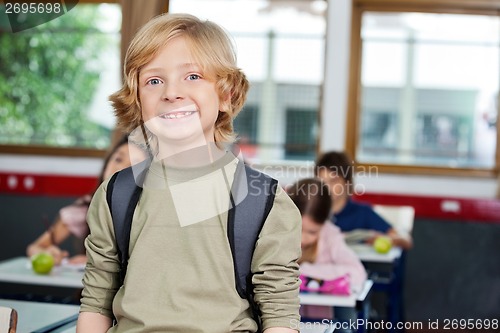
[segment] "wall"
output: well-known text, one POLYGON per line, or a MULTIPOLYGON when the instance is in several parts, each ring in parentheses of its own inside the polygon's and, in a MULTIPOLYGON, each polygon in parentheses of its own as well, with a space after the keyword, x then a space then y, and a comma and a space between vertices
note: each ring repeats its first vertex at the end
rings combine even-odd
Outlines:
MULTIPOLYGON (((75 197, 59 197, 37 196, 13 195, 0 194, 0 204, 2 213, 0 227, 0 241, 1 247, 0 256, 0 260, 8 259, 13 257, 25 255, 27 245, 33 241, 45 231, 46 229, 43 219, 54 221, 60 208, 74 201, 75 197)), ((74 251, 70 240, 64 244, 64 248, 74 251)))
POLYGON ((406 264, 405 295, 406 317, 407 321, 425 321, 439 319, 500 319, 500 242, 500 224, 490 224, 475 220, 450 220, 422 218, 416 218, 413 234, 415 241, 415 246, 408 254, 406 264))

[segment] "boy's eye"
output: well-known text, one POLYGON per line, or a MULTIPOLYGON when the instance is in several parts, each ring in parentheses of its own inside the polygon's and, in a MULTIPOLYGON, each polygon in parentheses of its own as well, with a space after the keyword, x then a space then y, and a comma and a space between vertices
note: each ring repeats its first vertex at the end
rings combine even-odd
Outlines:
POLYGON ((197 80, 201 78, 201 76, 197 74, 192 74, 188 75, 187 79, 190 80, 197 80))
POLYGON ((152 85, 156 85, 161 83, 161 81, 160 80, 155 78, 156 79, 152 79, 146 82, 149 84, 152 85))

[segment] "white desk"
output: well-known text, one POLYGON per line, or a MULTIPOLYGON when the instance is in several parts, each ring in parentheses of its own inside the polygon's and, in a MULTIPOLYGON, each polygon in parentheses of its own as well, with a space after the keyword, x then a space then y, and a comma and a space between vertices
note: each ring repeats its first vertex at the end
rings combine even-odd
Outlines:
POLYGON ((52 332, 64 332, 66 333, 75 332, 76 328, 76 321, 79 310, 79 306, 73 305, 46 303, 23 301, 0 299, 0 305, 13 308, 18 312, 17 332, 23 333, 30 332, 41 332, 50 331, 47 329, 56 323, 63 326, 52 332))
POLYGON ((83 276, 83 271, 74 267, 64 266, 55 266, 49 275, 42 275, 34 273, 31 268, 29 259, 26 257, 18 257, 0 262, 0 282, 8 282, 15 283, 61 287, 78 288, 83 288, 82 280, 83 276))
MULTIPOLYGON (((374 281, 374 290, 386 293, 388 298, 387 305, 387 320, 395 327, 397 323, 402 321, 403 305, 404 307, 403 296, 403 285, 405 264, 404 266, 405 256, 402 249, 398 247, 392 247, 388 253, 384 254, 377 253, 370 244, 348 244, 354 251, 365 265, 369 274, 369 278, 374 281)), ((391 328, 390 332, 394 331, 391 328)))
POLYGON ((301 323, 300 329, 300 333, 330 333, 334 332, 334 327, 330 325, 317 323, 301 323))
POLYGON ((327 306, 350 307, 356 307, 357 303, 365 301, 373 285, 373 281, 369 280, 366 280, 363 286, 363 289, 356 293, 352 293, 351 295, 347 296, 328 295, 315 293, 300 293, 299 296, 301 305, 312 305, 327 306))
MULTIPOLYGON (((0 306, 5 306, 13 308, 18 312, 18 317, 17 332, 23 333, 26 332, 33 332, 40 333, 44 332, 71 333, 76 332, 76 322, 79 309, 79 306, 34 302, 0 299, 0 306), (51 326, 54 330, 50 330, 51 326), (53 327, 58 325, 58 328, 53 327)), ((312 323, 300 323, 301 333, 333 333, 334 327, 326 324, 312 323)))
POLYGON ((398 247, 392 247, 388 253, 383 254, 376 252, 372 245, 368 244, 358 243, 360 244, 348 244, 349 247, 357 254, 361 261, 365 262, 386 263, 393 263, 395 260, 400 258, 402 254, 402 249, 398 247))
MULTIPOLYGON (((301 305, 311 305, 337 307, 349 307, 356 308, 358 313, 358 319, 369 320, 370 304, 369 294, 373 285, 373 281, 368 279, 365 282, 361 291, 347 296, 340 296, 310 293, 300 293, 299 296, 301 305)), ((365 332, 365 327, 362 325, 358 327, 358 332, 365 332)), ((334 327, 330 327, 324 332, 333 332, 334 327)), ((310 332, 306 330, 301 330, 301 332, 310 332)), ((311 333, 318 331, 310 331, 311 333)))

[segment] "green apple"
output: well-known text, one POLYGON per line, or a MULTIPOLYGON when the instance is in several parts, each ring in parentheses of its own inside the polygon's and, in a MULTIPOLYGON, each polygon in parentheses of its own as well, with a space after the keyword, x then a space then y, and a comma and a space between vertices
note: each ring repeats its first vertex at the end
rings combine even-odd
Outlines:
POLYGON ((373 246, 376 252, 384 254, 388 252, 391 249, 392 245, 392 241, 389 237, 385 236, 380 236, 375 239, 373 246))
POLYGON ((33 271, 38 274, 49 274, 51 271, 53 267, 55 262, 53 257, 50 253, 42 252, 37 254, 36 254, 31 257, 31 262, 33 271))

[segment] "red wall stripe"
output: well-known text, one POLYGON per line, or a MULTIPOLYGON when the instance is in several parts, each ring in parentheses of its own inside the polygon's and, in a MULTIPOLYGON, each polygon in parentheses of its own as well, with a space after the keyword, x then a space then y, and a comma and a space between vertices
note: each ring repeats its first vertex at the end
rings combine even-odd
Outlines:
POLYGON ((38 195, 49 196, 79 196, 94 192, 97 185, 97 177, 68 176, 58 175, 40 175, 13 173, 0 173, 0 194, 38 195))
MULTIPOLYGON (((455 221, 475 221, 500 224, 500 200, 490 199, 459 198, 447 197, 389 194, 381 193, 367 193, 355 197, 355 200, 376 204, 395 205, 409 205, 415 207, 415 214, 417 218, 430 218, 455 221)), ((43 175, 0 172, 0 194, 8 194, 42 196, 79 196, 93 192, 97 184, 97 179, 93 177, 53 175, 43 175)))
POLYGON ((433 218, 442 220, 463 221, 476 221, 500 224, 500 200, 492 199, 459 198, 449 197, 426 196, 372 193, 367 193, 355 198, 355 200, 366 202, 372 204, 397 205, 406 205, 413 206, 415 210, 415 216, 418 218, 433 218))

